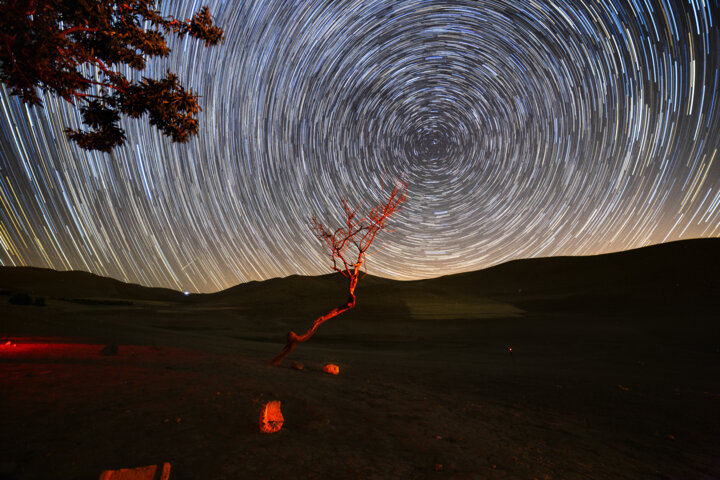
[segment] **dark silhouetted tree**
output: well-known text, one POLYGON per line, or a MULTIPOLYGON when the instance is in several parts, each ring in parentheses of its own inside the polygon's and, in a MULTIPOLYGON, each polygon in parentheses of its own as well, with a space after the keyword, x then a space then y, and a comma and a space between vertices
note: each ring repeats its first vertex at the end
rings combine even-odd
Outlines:
POLYGON ((0 78, 9 88, 10 92, 30 105, 42 105, 37 89, 55 94, 79 107, 84 123, 90 130, 65 129, 68 136, 84 149, 107 152, 125 143, 125 133, 119 125, 121 115, 136 118, 148 113, 149 123, 176 142, 184 142, 198 131, 196 115, 200 109, 195 94, 181 85, 176 75, 169 71, 159 80, 144 78, 138 81, 131 81, 119 71, 124 66, 140 71, 151 57, 166 57, 170 52, 165 36, 171 34, 182 36, 189 35, 204 41, 206 46, 216 45, 223 39, 223 31, 214 25, 208 7, 201 7, 190 20, 161 16, 154 0, 1 0, 0 5, 0 78))
POLYGON ((317 237, 323 242, 329 251, 332 261, 332 269, 342 274, 348 281, 349 294, 347 301, 315 320, 311 327, 304 334, 299 335, 292 331, 287 334, 286 345, 282 351, 271 360, 271 364, 278 365, 290 354, 297 344, 305 342, 311 338, 322 323, 356 306, 355 290, 361 273, 361 269, 365 264, 368 250, 378 234, 388 228, 388 221, 400 208, 406 199, 407 183, 403 181, 395 184, 394 188, 383 202, 373 208, 364 216, 358 215, 360 207, 352 209, 347 201, 342 201, 344 216, 344 225, 332 231, 324 226, 313 217, 312 222, 312 228, 317 237))

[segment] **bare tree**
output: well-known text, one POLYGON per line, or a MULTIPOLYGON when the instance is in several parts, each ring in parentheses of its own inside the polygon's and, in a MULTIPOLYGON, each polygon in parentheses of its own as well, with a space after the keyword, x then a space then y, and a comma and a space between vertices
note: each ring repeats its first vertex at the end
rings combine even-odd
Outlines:
POLYGON ((404 180, 395 184, 393 189, 384 201, 372 209, 363 217, 358 214, 360 207, 354 209, 343 199, 342 204, 344 215, 344 225, 332 231, 323 226, 316 218, 312 218, 312 228, 315 234, 329 249, 333 264, 332 269, 342 274, 348 281, 349 294, 346 302, 331 310, 315 320, 311 327, 304 334, 299 335, 292 331, 287 334, 286 345, 280 353, 271 360, 271 364, 278 365, 290 354, 297 344, 305 342, 311 338, 321 324, 334 317, 356 306, 355 288, 360 277, 361 269, 365 264, 368 250, 379 232, 387 229, 389 218, 397 212, 406 199, 407 184, 404 180))

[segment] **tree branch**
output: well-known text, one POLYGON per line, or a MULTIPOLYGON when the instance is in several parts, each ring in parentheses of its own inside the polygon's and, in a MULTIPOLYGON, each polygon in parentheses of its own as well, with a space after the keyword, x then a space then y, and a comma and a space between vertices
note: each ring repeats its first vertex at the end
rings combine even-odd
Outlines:
MULTIPOLYGON (((332 269, 339 272, 349 281, 347 302, 331 310, 323 316, 317 318, 309 329, 303 334, 299 335, 292 331, 287 334, 286 344, 282 351, 269 362, 274 365, 278 365, 293 351, 297 344, 305 342, 311 338, 317 330, 319 326, 328 320, 356 306, 356 299, 355 290, 360 274, 361 268, 365 266, 365 255, 379 232, 385 229, 387 220, 397 212, 406 199, 407 184, 404 180, 397 183, 385 202, 372 209, 368 215, 359 219, 357 217, 360 206, 352 210, 346 200, 342 200, 342 206, 345 216, 344 221, 345 227, 340 227, 331 233, 314 216, 311 221, 311 228, 318 239, 324 242, 330 252, 332 263, 332 269), (354 259, 349 256, 351 252, 351 245, 355 247, 357 254, 354 259), (338 266, 338 262, 342 262, 343 269, 338 266)), ((367 274, 366 268, 363 277, 367 274)))

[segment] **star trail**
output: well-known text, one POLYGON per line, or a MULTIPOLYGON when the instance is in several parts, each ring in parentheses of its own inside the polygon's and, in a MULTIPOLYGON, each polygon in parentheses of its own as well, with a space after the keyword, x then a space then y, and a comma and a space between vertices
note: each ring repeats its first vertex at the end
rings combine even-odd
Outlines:
MULTIPOLYGON (((190 38, 171 41, 172 55, 149 63, 143 75, 158 78, 168 67, 201 96, 200 131, 188 144, 173 144, 143 120, 123 120, 129 143, 109 154, 83 152, 65 138, 64 127, 81 125, 75 107, 48 95, 43 108, 27 107, 0 87, 0 264, 83 270, 141 284, 198 292, 216 291, 242 282, 296 274, 312 275, 330 272, 328 258, 307 225, 312 215, 331 224, 340 218, 339 199, 373 202, 394 178, 407 177, 408 203, 392 223, 393 230, 377 240, 386 247, 369 259, 368 273, 399 279, 423 278, 479 269, 517 258, 605 253, 680 239, 720 236, 720 34, 718 1, 620 0, 594 1, 493 0, 467 1, 393 1, 208 1, 217 25, 225 30, 225 42, 211 49, 190 38)), ((201 6, 199 2, 165 2, 162 13, 186 18, 201 6)))

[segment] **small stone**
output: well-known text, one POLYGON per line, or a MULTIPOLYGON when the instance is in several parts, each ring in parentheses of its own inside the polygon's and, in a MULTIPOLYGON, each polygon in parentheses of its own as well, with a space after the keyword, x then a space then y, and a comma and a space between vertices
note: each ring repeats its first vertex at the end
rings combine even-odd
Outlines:
POLYGON ((293 361, 290 367, 296 370, 303 370, 304 366, 303 363, 295 361, 293 361))
POLYGON ((111 343, 107 345, 101 350, 100 354, 102 355, 109 356, 113 356, 118 355, 118 346, 116 341, 112 341, 111 343))
POLYGON ((325 364, 323 367, 323 372, 333 375, 338 375, 339 373, 339 366, 334 364, 325 364))
POLYGON ((259 427, 261 432, 268 433, 275 433, 281 430, 284 422, 284 418, 281 411, 281 402, 276 400, 268 402, 262 408, 259 421, 259 427))

